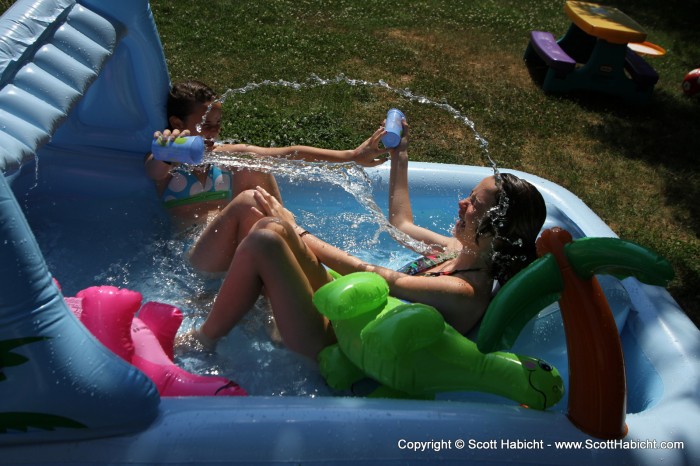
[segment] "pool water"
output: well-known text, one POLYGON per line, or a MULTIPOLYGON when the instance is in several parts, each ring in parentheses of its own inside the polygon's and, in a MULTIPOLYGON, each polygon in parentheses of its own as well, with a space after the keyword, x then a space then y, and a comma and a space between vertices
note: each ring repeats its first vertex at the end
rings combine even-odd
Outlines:
MULTIPOLYGON (((109 285, 140 291, 146 301, 157 301, 171 304, 181 309, 185 317, 180 330, 184 332, 201 323, 212 305, 222 278, 203 276, 190 268, 183 256, 192 239, 173 234, 166 214, 152 192, 139 191, 128 196, 101 198, 68 195, 46 198, 43 189, 27 194, 24 206, 29 220, 50 269, 61 285, 65 296, 73 296, 81 289, 96 285, 109 285)), ((250 395, 269 396, 328 396, 353 394, 335 392, 325 385, 314 363, 286 349, 271 336, 270 310, 262 297, 251 312, 219 345, 217 352, 212 354, 193 350, 179 353, 175 361, 191 373, 222 375, 237 381, 250 395)), ((368 186, 365 194, 350 194, 348 187, 321 181, 300 184, 297 179, 278 178, 286 205, 296 216, 299 223, 325 240, 365 260, 391 268, 397 268, 418 255, 398 243, 388 231, 384 219, 366 206, 375 201, 381 211, 386 212, 388 201, 385 187, 377 185, 368 186)), ((524 330, 512 351, 542 358, 559 369, 566 385, 569 381, 566 348, 558 306, 554 304, 541 312, 524 330)), ((412 190, 412 205, 416 223, 449 235, 457 216, 457 201, 469 193, 472 187, 466 184, 457 190, 434 185, 412 190)), ((624 289, 615 278, 602 277, 601 282, 622 330, 630 305, 624 289)), ((441 394, 440 398, 506 403, 511 402, 498 397, 477 393, 441 394)), ((566 222, 566 216, 550 206, 546 227, 566 222)), ((632 411, 645 402, 629 399, 628 406, 632 411)), ((565 409, 567 396, 554 409, 565 409)), ((575 226, 568 226, 574 236, 578 236, 575 226)), ((468 337, 476 339, 477 331, 473 331, 468 337)), ((350 179, 349 184, 362 182, 350 179)))
MULTIPOLYGON (((167 215, 157 203, 147 202, 141 197, 109 199, 84 198, 71 196, 46 199, 43 192, 29 193, 24 208, 49 268, 61 286, 65 296, 73 296, 82 289, 96 285, 109 285, 141 292, 145 301, 159 301, 177 306, 186 315, 181 328, 183 332, 201 323, 211 306, 221 283, 221 277, 203 276, 189 267, 183 255, 192 240, 191 236, 177 236, 171 229, 167 215)), ((270 310, 262 297, 245 319, 221 342, 215 354, 191 351, 178 355, 176 362, 193 373, 223 375, 236 381, 252 395, 282 395, 313 396, 334 394, 324 383, 313 363, 290 351, 270 338, 270 310)), ((300 188, 297 184, 280 179, 283 196, 288 199, 287 205, 297 216, 299 223, 328 241, 368 261, 396 268, 414 257, 415 253, 396 243, 382 228, 373 214, 358 203, 352 195, 329 184, 319 183, 300 188)), ((439 212, 448 199, 441 199, 435 203, 419 202, 415 204, 416 213, 447 233, 454 219, 439 212)))

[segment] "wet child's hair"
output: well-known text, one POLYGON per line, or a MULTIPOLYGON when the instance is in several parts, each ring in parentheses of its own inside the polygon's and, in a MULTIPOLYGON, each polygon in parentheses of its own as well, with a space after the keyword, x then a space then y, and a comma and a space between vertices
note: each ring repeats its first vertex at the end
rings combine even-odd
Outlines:
POLYGON ((167 114, 168 120, 172 115, 184 121, 194 110, 197 104, 208 104, 215 100, 217 96, 211 88, 200 81, 193 80, 174 84, 171 89, 168 97, 167 106, 167 114))
POLYGON ((494 251, 492 270, 493 275, 502 285, 537 258, 535 241, 546 219, 546 205, 541 193, 530 183, 514 175, 507 173, 497 174, 498 200, 499 204, 484 217, 477 229, 477 239, 484 234, 491 234, 494 239, 493 247, 494 251))

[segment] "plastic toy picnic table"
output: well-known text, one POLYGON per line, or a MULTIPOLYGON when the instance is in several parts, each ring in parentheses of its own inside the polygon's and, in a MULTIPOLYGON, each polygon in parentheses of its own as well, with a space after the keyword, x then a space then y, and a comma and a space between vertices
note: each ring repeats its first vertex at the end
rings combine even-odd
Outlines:
POLYGON ((613 44, 627 44, 631 42, 641 42, 645 40, 647 35, 639 24, 616 8, 578 1, 567 1, 564 7, 566 13, 575 25, 591 36, 602 39, 613 44))
POLYGON ((658 74, 644 59, 627 46, 631 43, 639 43, 645 40, 647 35, 640 25, 617 8, 592 3, 570 0, 565 3, 564 9, 572 23, 564 36, 556 42, 552 33, 540 31, 531 31, 531 39, 525 54, 525 60, 530 65, 548 67, 542 87, 546 92, 559 93, 581 90, 599 92, 618 96, 632 103, 645 103, 650 99, 654 86, 658 80, 658 74))

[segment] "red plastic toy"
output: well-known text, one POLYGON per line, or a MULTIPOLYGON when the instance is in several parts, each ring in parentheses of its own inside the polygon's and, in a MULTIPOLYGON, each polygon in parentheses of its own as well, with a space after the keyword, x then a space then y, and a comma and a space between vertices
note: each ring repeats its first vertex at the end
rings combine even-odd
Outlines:
POLYGON ((700 67, 687 73, 684 78, 682 85, 683 92, 689 96, 694 96, 700 92, 700 67))

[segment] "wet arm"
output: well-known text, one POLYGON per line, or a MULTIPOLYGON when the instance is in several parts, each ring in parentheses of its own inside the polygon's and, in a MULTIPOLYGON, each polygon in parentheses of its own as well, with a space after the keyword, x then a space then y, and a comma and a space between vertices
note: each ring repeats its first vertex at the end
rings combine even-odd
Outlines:
POLYGON ((415 239, 430 245, 448 246, 451 239, 415 224, 410 200, 408 178, 408 158, 407 143, 408 127, 404 120, 404 137, 398 147, 391 151, 391 164, 389 194, 389 221, 393 226, 415 239))
POLYGON ((352 150, 333 150, 299 145, 279 148, 275 147, 271 148, 267 148, 247 145, 237 145, 233 147, 243 146, 243 150, 239 150, 239 152, 246 152, 269 157, 288 158, 294 160, 303 160, 313 162, 320 162, 324 161, 331 162, 351 162, 352 150))
POLYGON ((173 167, 172 165, 162 161, 154 159, 152 154, 148 154, 145 159, 145 168, 147 176, 153 180, 157 181, 165 179, 169 175, 170 171, 173 167))
POLYGON ((298 235, 304 233, 302 238, 305 243, 323 264, 343 275, 359 271, 365 271, 377 273, 385 279, 389 285, 391 295, 400 299, 431 305, 440 311, 446 321, 462 333, 466 332, 480 319, 485 307, 476 297, 474 289, 469 283, 456 277, 420 277, 410 276, 381 266, 370 264, 327 243, 311 234, 305 233, 301 227, 295 226, 298 235))
POLYGON ((379 128, 373 135, 356 148, 352 150, 335 150, 299 145, 284 147, 275 147, 269 148, 243 144, 228 144, 217 146, 216 150, 241 153, 251 153, 256 155, 314 162, 333 162, 337 163, 348 162, 355 162, 363 166, 369 167, 378 165, 386 161, 380 156, 388 151, 384 149, 380 149, 378 144, 382 134, 384 134, 383 128, 379 128))

